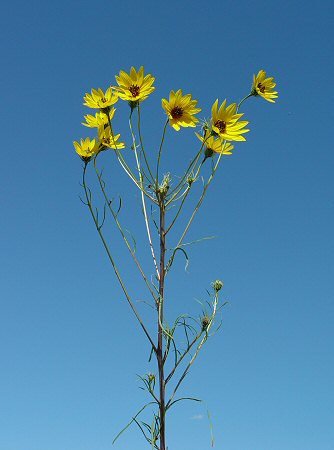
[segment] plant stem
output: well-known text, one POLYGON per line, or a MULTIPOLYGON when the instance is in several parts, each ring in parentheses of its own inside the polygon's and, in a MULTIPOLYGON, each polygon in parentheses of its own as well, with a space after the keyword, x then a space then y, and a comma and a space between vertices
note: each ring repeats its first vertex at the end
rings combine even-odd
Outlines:
POLYGON ((111 205, 112 201, 108 197, 105 188, 105 183, 102 178, 102 170, 100 173, 97 167, 96 162, 97 156, 94 159, 94 166, 101 190, 105 199, 107 205, 114 219, 117 226, 126 245, 134 261, 138 268, 141 275, 156 304, 158 302, 157 298, 137 258, 125 235, 117 216, 119 215, 114 211, 111 205))
MULTIPOLYGON (((211 174, 208 180, 203 189, 203 192, 185 228, 181 237, 178 242, 177 246, 174 248, 176 248, 180 247, 182 243, 184 238, 187 233, 192 222, 204 199, 207 190, 209 186, 212 181, 219 164, 222 154, 220 154, 211 174)), ((172 259, 170 259, 167 265, 167 271, 170 266, 171 260, 172 259)))
POLYGON ((169 119, 167 119, 165 123, 162 136, 157 159, 156 173, 156 177, 155 179, 157 188, 159 181, 159 170, 161 155, 165 137, 166 129, 167 126, 169 122, 169 119))
POLYGON ((154 177, 150 168, 150 166, 147 159, 146 153, 144 148, 143 141, 141 133, 141 125, 140 127, 141 122, 140 105, 140 103, 139 102, 137 106, 138 118, 138 131, 141 148, 141 151, 144 157, 145 163, 151 177, 151 181, 149 182, 154 182, 154 177))
POLYGON ((244 101, 254 95, 252 92, 246 96, 241 100, 237 106, 236 113, 238 113, 241 106, 244 101))
POLYGON ((201 349, 208 338, 208 334, 210 329, 212 325, 217 312, 218 299, 218 295, 216 291, 215 296, 215 298, 213 304, 213 311, 211 316, 210 321, 206 329, 205 334, 198 346, 195 352, 195 353, 188 364, 179 380, 171 396, 166 405, 166 409, 170 406, 175 395, 183 380, 187 374, 190 368, 194 362, 198 355, 201 349))
POLYGON ((165 228, 165 200, 162 196, 159 203, 160 213, 160 263, 159 286, 158 324, 158 332, 157 357, 159 377, 159 394, 160 400, 159 405, 160 427, 160 431, 159 435, 160 439, 160 450, 166 450, 165 441, 165 387, 164 370, 163 347, 163 330, 162 326, 163 322, 164 292, 165 270, 166 237, 165 228))
MULTIPOLYGON (((137 168, 139 176, 141 193, 142 209, 145 221, 145 224, 150 248, 153 261, 158 278, 159 276, 159 272, 154 249, 148 218, 147 213, 146 204, 144 194, 145 189, 144 188, 144 183, 143 172, 138 155, 135 136, 133 131, 132 122, 132 110, 129 119, 129 126, 132 137, 133 143, 133 148, 135 156, 137 168)), ((146 157, 145 159, 146 163, 150 173, 151 173, 146 157)), ((140 121, 138 126, 140 134, 140 121)), ((139 115, 139 109, 138 112, 139 115)))
POLYGON ((138 321, 144 332, 151 344, 154 352, 156 353, 157 349, 152 339, 140 317, 129 295, 125 286, 112 256, 109 249, 101 230, 101 225, 99 225, 97 216, 94 212, 91 200, 91 193, 86 183, 86 178, 87 162, 84 167, 83 172, 82 185, 84 189, 87 205, 89 209, 96 228, 106 251, 111 264, 125 296, 138 321))

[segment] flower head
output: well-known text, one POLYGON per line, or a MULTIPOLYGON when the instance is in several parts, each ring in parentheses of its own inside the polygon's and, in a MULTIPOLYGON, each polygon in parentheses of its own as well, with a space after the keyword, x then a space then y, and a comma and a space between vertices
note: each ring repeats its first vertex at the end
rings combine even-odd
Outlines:
POLYGON ((98 130, 98 137, 101 144, 106 147, 114 149, 120 149, 125 148, 125 144, 122 142, 117 142, 120 137, 120 134, 115 135, 110 128, 110 126, 104 127, 103 123, 99 125, 98 130))
POLYGON ((84 98, 85 102, 83 104, 91 108, 100 109, 107 109, 118 101, 118 95, 114 92, 112 87, 109 87, 105 93, 99 87, 98 90, 92 89, 91 94, 86 93, 84 98))
POLYGON ((182 95, 182 90, 180 89, 175 92, 173 90, 170 92, 169 101, 163 97, 162 102, 162 107, 166 112, 169 118, 169 123, 175 130, 179 131, 181 126, 184 127, 195 127, 198 120, 194 115, 202 110, 200 108, 196 108, 197 100, 192 100, 191 94, 182 95))
POLYGON ((243 129, 249 122, 245 121, 238 121, 244 114, 236 114, 236 104, 234 103, 230 105, 226 108, 226 99, 218 109, 218 98, 212 106, 212 128, 214 132, 224 139, 232 141, 245 141, 245 138, 241 135, 249 131, 249 129, 243 129))
POLYGON ((266 73, 264 70, 260 70, 256 76, 254 73, 253 80, 253 84, 251 94, 256 96, 259 95, 268 101, 274 103, 276 98, 278 97, 278 92, 273 90, 276 84, 273 77, 266 78, 266 73))
POLYGON ((132 66, 129 74, 121 70, 119 76, 115 76, 118 86, 117 91, 120 98, 123 100, 131 102, 137 102, 145 100, 155 89, 152 85, 155 79, 150 73, 144 77, 144 68, 142 65, 137 73, 136 69, 132 66))
POLYGON ((86 162, 88 162, 93 156, 99 152, 99 143, 94 139, 93 138, 92 142, 88 136, 85 140, 81 138, 80 144, 76 141, 73 142, 76 151, 82 159, 86 162))
POLYGON ((116 109, 112 107, 108 113, 108 114, 103 112, 99 112, 94 115, 94 116, 89 114, 84 116, 86 122, 85 123, 83 122, 82 124, 87 127, 93 128, 97 128, 101 123, 101 122, 106 125, 110 124, 109 123, 109 119, 110 121, 113 119, 116 109))
POLYGON ((198 138, 202 141, 206 148, 205 153, 206 156, 209 157, 213 155, 213 153, 216 153, 226 155, 231 155, 233 150, 234 146, 227 142, 219 136, 218 137, 209 134, 210 132, 209 131, 205 133, 204 137, 201 136, 197 133, 195 133, 198 138))

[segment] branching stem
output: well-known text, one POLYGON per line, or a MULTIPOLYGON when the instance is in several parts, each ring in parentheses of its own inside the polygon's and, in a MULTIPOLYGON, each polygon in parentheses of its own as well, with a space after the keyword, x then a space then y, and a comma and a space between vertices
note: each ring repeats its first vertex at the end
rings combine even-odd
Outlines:
POLYGON ((197 357, 201 349, 206 341, 208 337, 208 333, 213 323, 214 319, 216 315, 218 302, 218 295, 216 291, 215 296, 215 298, 213 304, 213 311, 209 322, 207 328, 206 326, 205 334, 202 339, 197 348, 195 353, 186 367, 174 389, 174 390, 170 398, 166 404, 166 410, 169 407, 175 395, 183 380, 187 374, 191 366, 197 357))
POLYGON ((105 199, 107 205, 112 215, 124 241, 134 261, 137 266, 140 273, 144 281, 152 296, 157 304, 158 300, 144 272, 136 256, 125 235, 118 219, 117 214, 111 206, 111 202, 108 197, 106 192, 104 183, 102 179, 102 174, 97 167, 96 162, 97 157, 94 158, 94 166, 101 190, 105 199))
MULTIPOLYGON (((159 271, 152 239, 148 218, 145 199, 144 194, 144 187, 143 176, 140 163, 138 156, 135 137, 133 130, 132 123, 132 112, 131 110, 129 121, 129 125, 132 137, 133 143, 133 147, 136 160, 137 168, 139 176, 141 188, 141 195, 142 209, 144 217, 147 234, 151 253, 156 272, 158 278, 159 280, 159 271)), ((151 173, 148 163, 145 156, 145 160, 150 173, 151 173)), ((140 121, 139 124, 140 127, 140 121)))
POLYGON ((157 349, 152 339, 140 317, 129 295, 121 277, 113 258, 111 254, 108 246, 102 233, 101 228, 99 225, 96 214, 94 212, 91 199, 92 199, 91 193, 88 189, 86 183, 86 174, 87 164, 84 165, 82 183, 85 192, 86 200, 88 206, 96 228, 98 232, 108 256, 108 257, 125 296, 138 321, 149 341, 155 353, 157 353, 157 349))

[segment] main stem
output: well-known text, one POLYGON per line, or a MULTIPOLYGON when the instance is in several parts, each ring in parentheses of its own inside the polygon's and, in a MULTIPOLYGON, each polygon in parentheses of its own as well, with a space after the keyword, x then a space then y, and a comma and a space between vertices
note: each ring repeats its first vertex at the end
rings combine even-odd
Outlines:
POLYGON ((165 199, 161 198, 159 203, 160 213, 160 260, 159 283, 159 293, 158 316, 158 334, 157 357, 159 376, 159 392, 160 402, 159 406, 160 426, 160 450, 166 450, 165 437, 165 386, 164 371, 163 348, 163 327, 162 329, 163 319, 164 293, 165 267, 166 239, 165 226, 165 199))

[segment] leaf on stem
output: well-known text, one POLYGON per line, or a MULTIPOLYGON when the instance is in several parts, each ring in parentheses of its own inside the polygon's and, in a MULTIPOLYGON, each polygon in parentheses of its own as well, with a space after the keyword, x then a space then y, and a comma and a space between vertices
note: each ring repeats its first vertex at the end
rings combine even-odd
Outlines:
POLYGON ((145 408, 150 405, 155 404, 157 403, 152 401, 144 405, 134 416, 131 420, 117 435, 114 439, 112 443, 113 445, 119 437, 120 437, 123 432, 127 430, 132 423, 136 421, 136 419, 145 408))

